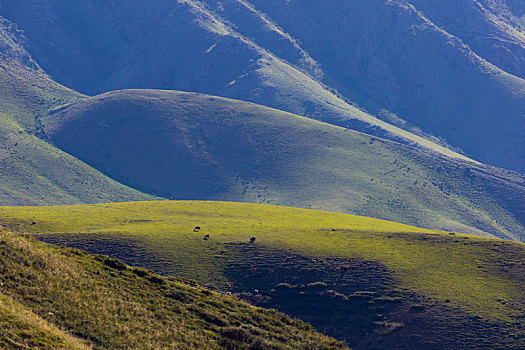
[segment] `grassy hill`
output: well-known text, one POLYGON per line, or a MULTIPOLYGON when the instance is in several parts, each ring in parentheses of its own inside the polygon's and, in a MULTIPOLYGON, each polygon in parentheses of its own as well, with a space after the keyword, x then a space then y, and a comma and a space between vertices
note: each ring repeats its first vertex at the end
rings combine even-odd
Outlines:
POLYGON ((144 269, 128 267, 121 262, 101 255, 92 256, 78 250, 59 248, 38 242, 22 235, 2 230, 0 234, 0 292, 0 346, 4 349, 127 349, 131 348, 228 349, 331 349, 346 348, 343 344, 317 333, 308 325, 274 311, 255 308, 237 299, 196 286, 195 282, 176 278, 164 278, 144 269))
POLYGON ((524 238, 525 180, 521 175, 494 168, 423 152, 377 138, 249 103, 193 93, 146 90, 131 90, 104 94, 70 106, 42 120, 46 135, 55 145, 123 184, 139 190, 172 199, 207 199, 276 204, 359 214, 435 229, 447 229, 471 233, 486 233, 517 239, 524 238))
POLYGON ((150 88, 193 91, 248 101, 372 134, 453 154, 435 143, 448 144, 481 162, 520 171, 525 171, 523 119, 525 81, 519 77, 523 68, 523 35, 519 28, 522 5, 513 0, 454 1, 384 0, 336 0, 328 6, 316 1, 246 0, 216 1, 172 0, 120 2, 114 1, 91 4, 81 1, 20 0, 3 3, 0 14, 18 24, 27 37, 26 47, 43 68, 61 83, 85 93, 94 94, 125 88, 150 88), (366 113, 354 107, 353 102, 366 109, 366 113), (431 142, 414 134, 425 136, 437 142, 431 142))
POLYGON ((123 4, 112 2, 87 3, 83 1, 56 2, 52 1, 22 0, 3 4, 0 14, 14 22, 23 30, 27 38, 25 45, 42 67, 60 83, 84 93, 92 95, 124 88, 146 88, 193 91, 244 100, 347 127, 458 157, 463 156, 433 142, 378 119, 358 109, 319 80, 323 73, 318 64, 291 38, 260 18, 249 18, 256 30, 264 32, 270 27, 268 46, 261 46, 252 40, 250 33, 240 34, 234 25, 208 9, 203 2, 191 0, 136 1, 123 4))
POLYGON ((525 248, 523 244, 475 236, 425 230, 391 222, 349 215, 265 205, 211 202, 169 202, 165 201, 52 207, 0 207, 0 222, 15 231, 29 232, 46 241, 68 245, 121 258, 128 263, 147 267, 164 274, 190 277, 207 286, 234 293, 254 304, 273 307, 312 323, 317 329, 347 341, 352 347, 365 349, 406 348, 445 349, 520 349, 524 347, 523 318, 525 309, 524 278, 525 248), (257 238, 253 244, 248 241, 252 236, 257 238))
POLYGON ((53 146, 43 140, 42 118, 51 111, 64 105, 84 99, 85 97, 56 83, 43 73, 20 44, 20 35, 10 23, 0 18, 0 180, 0 203, 6 205, 68 204, 131 200, 142 200, 154 198, 115 182, 101 173, 53 146))

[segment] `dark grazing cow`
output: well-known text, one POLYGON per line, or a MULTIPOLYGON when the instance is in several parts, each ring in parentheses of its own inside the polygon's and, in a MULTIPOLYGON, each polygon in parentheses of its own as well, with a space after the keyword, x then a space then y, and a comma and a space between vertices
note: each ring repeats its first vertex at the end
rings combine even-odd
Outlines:
POLYGON ((201 227, 200 226, 196 226, 194 229, 194 232, 197 232, 201 230, 201 227))
POLYGON ((204 236, 204 240, 208 240, 210 237, 210 235, 208 234, 204 236))
POLYGON ((250 240, 251 243, 254 243, 256 239, 256 237, 251 237, 250 240))

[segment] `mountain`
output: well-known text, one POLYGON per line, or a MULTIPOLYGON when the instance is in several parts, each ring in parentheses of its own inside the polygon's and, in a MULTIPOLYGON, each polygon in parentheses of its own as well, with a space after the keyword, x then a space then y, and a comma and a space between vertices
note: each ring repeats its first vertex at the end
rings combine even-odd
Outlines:
POLYGON ((0 14, 18 24, 28 38, 26 47, 43 68, 61 83, 85 93, 94 94, 122 88, 158 88, 200 92, 249 101, 380 136, 453 154, 436 144, 448 145, 481 162, 519 171, 525 171, 524 116, 525 98, 523 94, 525 83, 521 77, 523 38, 521 30, 522 5, 517 1, 493 0, 430 1, 426 0, 335 0, 327 6, 320 2, 300 0, 283 1, 209 0, 201 2, 189 0, 148 2, 143 0, 123 3, 115 1, 97 3, 24 0, 3 3, 0 14), (353 102, 366 109, 368 114, 354 107, 353 102))
MULTIPOLYGON (((340 94, 364 107, 371 113, 391 122, 443 138, 448 143, 463 150, 466 154, 482 162, 521 171, 525 170, 524 115, 525 97, 523 93, 525 83, 519 76, 515 76, 504 70, 509 64, 503 63, 513 42, 519 41, 521 47, 524 34, 514 27, 508 26, 497 31, 493 28, 505 26, 496 20, 493 11, 479 16, 483 2, 471 0, 450 1, 408 0, 385 1, 381 0, 335 0, 328 6, 321 2, 294 0, 284 2, 275 0, 265 1, 253 0, 250 5, 241 0, 220 2, 209 0, 210 5, 242 29, 251 27, 247 17, 235 16, 238 7, 249 6, 278 25, 280 29, 301 43, 301 47, 323 68, 322 82, 336 89, 340 94), (453 17, 456 27, 445 19, 453 17)), ((516 49, 514 56, 520 57, 522 51, 516 49)), ((257 42, 263 45, 263 36, 257 42)), ((484 3, 497 3, 489 0, 484 3)))
POLYGON ((523 30, 525 7, 522 1, 509 0, 505 1, 497 0, 467 1, 444 1, 439 3, 421 0, 411 0, 418 10, 437 25, 453 35, 459 38, 468 45, 484 59, 507 72, 521 78, 525 78, 525 36, 523 30))
POLYGON ((517 173, 424 152, 374 137, 254 104, 194 93, 148 90, 129 90, 109 93, 87 99, 62 109, 42 120, 46 137, 58 147, 127 186, 166 198, 224 200, 276 204, 366 215, 429 228, 484 234, 523 240, 525 236, 525 220, 523 216, 525 192, 525 179, 517 173))
POLYGON ((278 309, 308 322, 324 333, 346 341, 354 349, 520 349, 524 348, 525 274, 525 246, 519 243, 474 236, 427 230, 370 218, 319 211, 255 204, 185 201, 163 201, 52 207, 0 207, 0 221, 11 230, 29 233, 44 241, 71 246, 121 259, 132 265, 145 266, 163 274, 192 278, 209 287, 234 294, 257 305, 278 309))
POLYGON ((22 46, 23 37, 13 24, 5 20, 0 20, 0 184, 0 203, 5 205, 36 204, 68 204, 89 203, 105 201, 144 200, 154 198, 115 182, 99 172, 46 142, 42 138, 42 118, 55 108, 81 100, 85 97, 52 81, 40 68, 22 46))
POLYGON ((315 77, 322 73, 317 65, 293 40, 277 30, 271 38, 272 42, 289 54, 281 57, 236 31, 235 26, 219 17, 200 2, 163 0, 152 3, 144 0, 122 3, 113 1, 93 3, 78 1, 67 2, 24 0, 20 2, 4 3, 0 10, 1 15, 16 23, 24 32, 27 39, 25 46, 46 71, 61 84, 90 95, 125 88, 147 88, 192 91, 244 100, 385 137, 401 142, 426 148, 455 157, 466 158, 424 138, 384 122, 358 109, 315 77), (289 64, 286 59, 293 59, 296 65, 289 64))
POLYGON ((2 230, 0 234, 1 277, 0 312, 2 334, 0 340, 3 349, 125 349, 129 348, 242 349, 295 349, 299 348, 322 349, 344 349, 345 345, 314 331, 311 326, 280 313, 251 306, 235 298, 199 287, 192 281, 173 277, 167 278, 159 276, 148 270, 130 267, 115 259, 100 255, 92 256, 77 250, 56 247, 38 242, 25 236, 2 230))

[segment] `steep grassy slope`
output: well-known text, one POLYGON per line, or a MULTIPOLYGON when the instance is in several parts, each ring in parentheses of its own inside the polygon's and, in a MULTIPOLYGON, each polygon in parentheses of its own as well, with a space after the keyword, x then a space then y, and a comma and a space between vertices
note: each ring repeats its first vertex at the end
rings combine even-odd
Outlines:
POLYGON ((54 82, 42 72, 20 44, 21 36, 9 22, 0 19, 0 203, 6 205, 35 204, 67 204, 130 200, 143 200, 151 197, 121 185, 41 139, 44 135, 41 121, 42 117, 60 106, 81 100, 83 96, 54 82))
MULTIPOLYGON (((3 4, 0 14, 17 23, 27 35, 27 48, 47 72, 61 83, 85 93, 93 94, 126 88, 157 88, 199 92, 249 101, 400 141, 432 149, 453 156, 459 155, 432 142, 386 123, 357 109, 317 80, 322 74, 317 64, 289 37, 272 27, 268 36, 269 48, 284 53, 282 57, 274 55, 267 47, 259 46, 246 35, 242 35, 229 23, 208 10, 201 2, 190 0, 162 0, 154 2, 143 0, 123 3, 118 1, 90 3, 83 1, 22 0, 3 4), (294 61, 293 66, 287 60, 294 61)), ((253 23, 263 31, 271 25, 257 17, 253 23)))
POLYGON ((159 272, 194 278, 206 285, 233 292, 255 304, 274 307, 313 323, 316 328, 346 341, 355 348, 378 349, 452 349, 521 349, 524 345, 523 325, 525 312, 524 275, 525 248, 522 244, 480 237, 430 231, 385 221, 348 215, 264 205, 206 202, 144 202, 82 206, 27 208, 0 208, 0 221, 12 229, 30 232, 47 241, 70 245, 120 258, 131 264, 146 266, 159 272), (251 236, 257 237, 254 243, 248 242, 251 236), (195 226, 201 226, 201 231, 194 232, 195 226))
POLYGON ((174 199, 208 199, 268 203, 354 213, 426 227, 477 233, 485 232, 505 237, 524 239, 524 177, 501 170, 416 151, 394 143, 249 103, 190 93, 144 90, 133 90, 104 94, 62 110, 43 120, 47 136, 59 147, 122 183, 139 190, 174 199))
POLYGON ((52 247, 20 235, 2 231, 0 235, 0 276, 2 293, 0 307, 0 343, 4 349, 40 348, 45 349, 74 348, 119 349, 139 348, 216 349, 222 348, 243 349, 329 349, 346 348, 343 344, 314 332, 310 326, 279 313, 250 306, 236 299, 195 286, 194 282, 173 278, 164 278, 144 269, 127 267, 122 262, 99 255, 94 256, 75 250, 52 247), (66 335, 65 330, 75 335, 76 339, 66 335), (65 340, 67 343, 57 344, 58 340, 65 340))
POLYGON ((59 329, 54 325, 44 320, 19 303, 4 295, 0 295, 0 347, 5 350, 18 349, 83 349, 90 349, 85 344, 63 331, 59 329))
MULTIPOLYGON (((488 62, 497 63, 497 60, 485 60, 484 51, 478 52, 453 35, 423 16, 409 0, 335 0, 327 7, 324 2, 299 0, 252 0, 256 9, 266 14, 287 33, 301 43, 301 47, 323 68, 323 82, 339 91, 342 95, 364 107, 371 113, 400 126, 420 128, 424 132, 444 138, 449 144, 460 148, 468 155, 479 161, 520 171, 525 171, 525 142, 524 131, 525 81, 509 74, 488 62)), ((477 25, 468 11, 462 12, 465 2, 478 7, 480 1, 413 1, 417 4, 424 3, 426 8, 436 8, 454 18, 463 31, 486 38, 496 36, 495 41, 510 41, 488 26, 477 25)), ((499 48, 502 57, 508 54, 504 48, 499 48)))

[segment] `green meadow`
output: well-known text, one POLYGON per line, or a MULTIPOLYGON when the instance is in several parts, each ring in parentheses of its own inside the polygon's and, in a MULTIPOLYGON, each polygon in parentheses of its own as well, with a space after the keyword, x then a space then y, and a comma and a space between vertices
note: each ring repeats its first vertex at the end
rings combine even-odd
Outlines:
MULTIPOLYGON (((45 241, 69 245, 118 257, 130 264, 142 265, 163 274, 188 277, 217 290, 228 291, 257 304, 276 308, 309 321, 319 329, 329 328, 328 334, 347 340, 350 345, 360 345, 358 335, 351 335, 337 326, 337 322, 351 322, 347 319, 331 320, 329 315, 312 315, 295 301, 300 297, 310 298, 309 306, 326 303, 326 309, 348 310, 349 317, 370 318, 370 327, 375 335, 382 333, 381 344, 389 345, 401 340, 414 322, 427 322, 429 327, 449 319, 447 331, 440 335, 446 341, 457 341, 457 330, 472 331, 472 338, 465 338, 473 344, 485 337, 480 331, 499 333, 494 342, 515 344, 514 337, 523 337, 523 330, 519 326, 525 312, 524 279, 525 248, 523 244, 478 236, 428 230, 382 220, 350 215, 277 206, 220 202, 163 201, 50 207, 0 207, 0 220, 11 230, 31 233, 45 241), (366 308, 356 302, 368 297, 366 308), (256 238, 254 243, 248 242, 252 236, 256 238), (202 230, 193 231, 198 225, 202 230)), ((422 329, 428 340, 433 340, 432 330, 422 329)), ((374 336, 367 340, 378 343, 374 336)))

